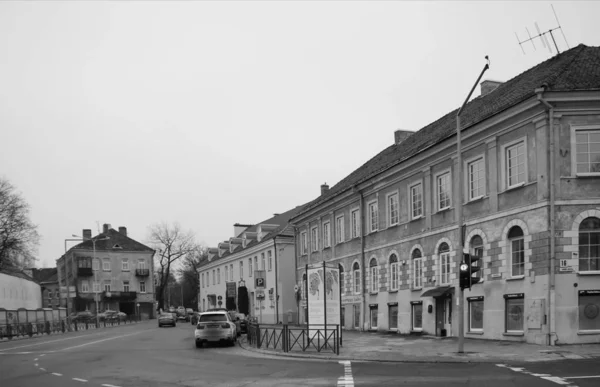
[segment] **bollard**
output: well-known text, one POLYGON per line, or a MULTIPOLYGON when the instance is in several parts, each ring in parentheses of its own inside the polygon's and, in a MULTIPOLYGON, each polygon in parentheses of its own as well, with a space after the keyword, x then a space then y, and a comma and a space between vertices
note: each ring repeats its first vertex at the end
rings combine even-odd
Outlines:
POLYGON ((50 326, 50 322, 48 321, 45 322, 46 326, 46 332, 49 336, 51 332, 50 326))
POLYGON ((33 330, 32 323, 28 323, 27 328, 29 337, 32 337, 33 335, 33 330))
POLYGON ((65 331, 65 324, 64 320, 61 320, 61 328, 63 334, 65 331))

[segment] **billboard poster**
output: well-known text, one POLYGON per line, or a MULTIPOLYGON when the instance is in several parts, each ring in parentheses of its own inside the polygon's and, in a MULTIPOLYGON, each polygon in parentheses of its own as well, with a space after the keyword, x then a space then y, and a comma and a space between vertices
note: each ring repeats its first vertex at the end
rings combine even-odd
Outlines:
POLYGON ((327 323, 327 329, 334 329, 333 325, 340 324, 340 298, 339 269, 337 265, 328 265, 324 263, 307 265, 307 292, 308 322, 311 328, 315 327, 309 331, 311 337, 315 335, 317 329, 324 329, 327 323))

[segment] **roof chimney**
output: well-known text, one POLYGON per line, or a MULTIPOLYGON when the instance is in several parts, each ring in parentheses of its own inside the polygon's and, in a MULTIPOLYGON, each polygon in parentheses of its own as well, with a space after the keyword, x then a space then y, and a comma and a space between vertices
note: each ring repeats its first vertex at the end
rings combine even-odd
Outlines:
POLYGON ((484 81, 480 83, 481 89, 481 96, 484 96, 490 93, 503 83, 502 82, 490 80, 484 80, 484 81))
POLYGON ((401 143, 406 140, 409 136, 410 136, 415 132, 404 130, 397 130, 394 132, 395 144, 397 145, 401 143))
POLYGON ((92 230, 90 229, 83 229, 82 232, 83 239, 91 239, 92 237, 92 230))
POLYGON ((103 233, 105 233, 105 235, 108 231, 108 230, 112 228, 110 224, 103 224, 103 233))
POLYGON ((120 227, 119 228, 119 233, 125 236, 127 236, 127 228, 122 226, 120 227))
POLYGON ((328 186, 325 182, 322 186, 321 184, 321 195, 322 195, 329 191, 329 184, 328 186))

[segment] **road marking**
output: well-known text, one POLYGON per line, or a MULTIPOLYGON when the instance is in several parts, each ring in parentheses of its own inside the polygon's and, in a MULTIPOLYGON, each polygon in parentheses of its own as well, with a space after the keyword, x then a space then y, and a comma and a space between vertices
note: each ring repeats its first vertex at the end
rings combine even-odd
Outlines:
POLYGON ((342 364, 344 367, 344 376, 338 378, 338 381, 337 386, 340 387, 344 386, 345 387, 354 387, 354 382, 352 374, 351 366, 351 362, 349 361, 339 361, 339 364, 342 364))
POLYGON ((39 355, 42 357, 46 355, 44 354, 39 355))
POLYGON ((38 361, 38 358, 35 358, 34 361, 38 361))
POLYGON ((577 376, 567 377, 563 377, 563 379, 577 379, 594 378, 600 378, 600 375, 592 375, 590 376, 577 376))
POLYGON ((62 376, 62 374, 58 373, 52 373, 53 375, 58 376, 62 376))
POLYGON ((119 386, 108 384, 102 384, 102 386, 107 387, 119 387, 119 386))
POLYGON ((54 340, 41 342, 25 345, 9 348, 4 349, 0 349, 0 352, 5 351, 16 349, 29 347, 42 345, 44 344, 58 342, 75 339, 78 338, 93 336, 102 334, 107 332, 105 330, 104 332, 86 335, 82 335, 65 338, 54 340))
POLYGON ((39 366, 38 363, 35 363, 35 366, 38 367, 39 366))
POLYGON ((45 372, 47 370, 44 368, 39 367, 41 368, 39 368, 40 370, 45 372))
POLYGON ((72 378, 73 380, 81 382, 87 382, 87 380, 78 378, 72 378))
POLYGON ((525 368, 519 367, 509 367, 503 364, 495 364, 499 367, 507 368, 515 372, 519 372, 525 374, 533 376, 556 383, 562 385, 568 385, 576 387, 566 380, 568 378, 564 378, 553 376, 549 374, 543 374, 533 373, 529 371, 525 370, 525 368))
POLYGON ((542 379, 548 380, 558 384, 564 385, 568 385, 571 383, 559 377, 556 377, 552 376, 550 377, 542 377, 542 379))
POLYGON ((78 348, 94 344, 102 342, 121 338, 125 337, 139 334, 143 332, 144 331, 140 331, 129 334, 112 337, 107 338, 82 344, 66 348, 57 351, 66 351, 72 349, 78 348))

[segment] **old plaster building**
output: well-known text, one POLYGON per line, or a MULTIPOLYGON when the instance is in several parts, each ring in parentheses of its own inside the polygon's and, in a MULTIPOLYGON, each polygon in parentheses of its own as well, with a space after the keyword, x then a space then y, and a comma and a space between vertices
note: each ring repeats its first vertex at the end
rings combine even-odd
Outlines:
POLYGON ((83 229, 83 241, 70 249, 57 260, 58 280, 61 286, 75 286, 76 293, 74 299, 73 307, 69 308, 69 312, 89 310, 95 312, 96 308, 95 296, 99 297, 99 311, 110 310, 120 311, 132 316, 138 313, 145 318, 153 318, 155 309, 153 257, 154 250, 128 237, 126 227, 119 227, 119 231, 112 229, 110 224, 104 224, 102 233, 92 237, 91 230, 83 229))
POLYGON ((455 258, 458 238, 456 202, 463 203, 465 231, 464 251, 481 256, 483 281, 465 292, 465 331, 467 337, 524 341, 546 344, 600 342, 600 48, 580 45, 544 62, 504 83, 489 81, 481 82, 481 94, 466 105, 462 115, 462 164, 457 166, 456 111, 451 112, 416 132, 396 131, 394 143, 328 190, 325 185, 322 194, 290 220, 297 226, 297 282, 301 283, 306 263, 325 261, 338 262, 343 273, 342 298, 343 323, 346 329, 397 331, 401 333, 419 332, 434 335, 457 335, 458 262, 455 258), (457 168, 462 168, 464 180, 457 181, 457 168), (463 197, 457 197, 458 183, 463 185, 463 197))
POLYGON ((288 220, 302 208, 300 206, 281 214, 276 214, 271 218, 254 225, 234 224, 234 236, 219 244, 217 248, 209 248, 209 257, 201 265, 199 270, 200 292, 198 310, 203 311, 214 308, 238 309, 238 293, 241 287, 245 287, 248 295, 249 315, 255 317, 261 323, 277 323, 285 321, 296 320, 297 302, 294 290, 295 278, 295 249, 293 229, 288 220), (261 301, 260 292, 255 285, 257 271, 264 271, 264 298, 261 301), (233 300, 233 304, 227 302, 228 297, 233 300))

